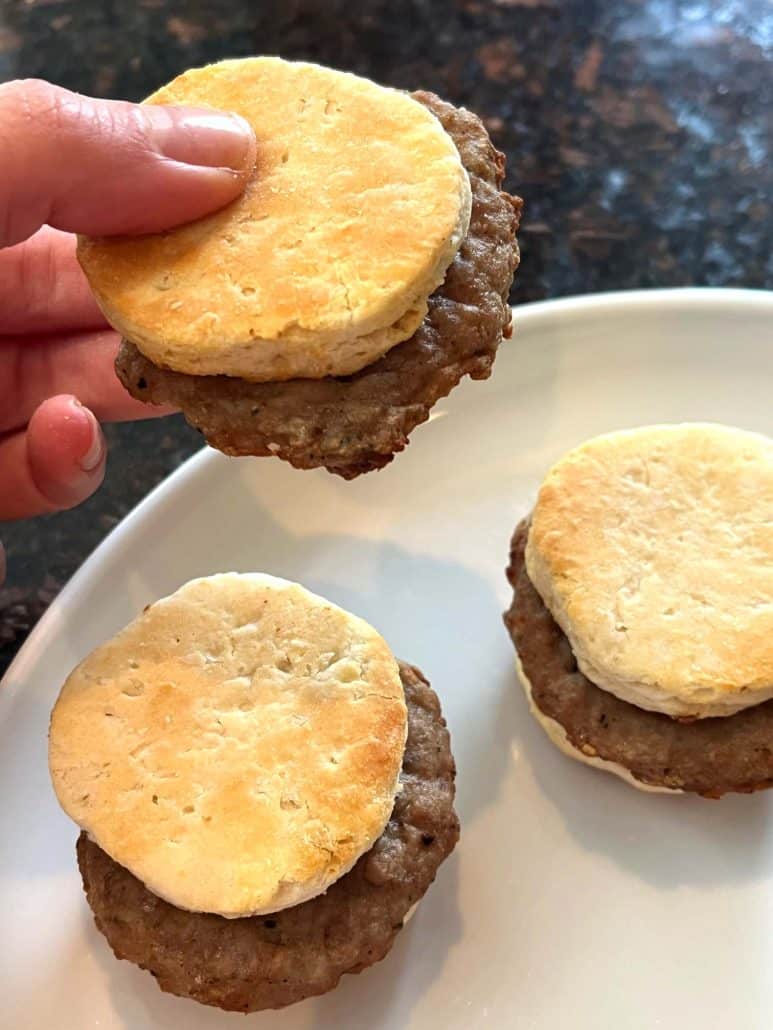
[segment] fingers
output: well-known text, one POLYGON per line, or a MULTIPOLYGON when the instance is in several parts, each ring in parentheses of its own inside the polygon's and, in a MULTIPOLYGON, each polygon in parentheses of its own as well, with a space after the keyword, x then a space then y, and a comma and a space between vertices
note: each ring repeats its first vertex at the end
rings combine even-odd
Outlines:
POLYGON ((65 332, 69 330, 106 328, 106 322, 97 305, 75 256, 76 237, 44 226, 29 239, 15 246, 0 250, 0 334, 30 334, 50 331, 65 332))
POLYGON ((3 155, 3 174, 0 180, 0 246, 10 246, 27 238, 45 223, 66 231, 103 235, 158 231, 204 215, 230 202, 242 191, 255 160, 255 139, 246 122, 237 116, 206 109, 144 105, 90 99, 40 81, 24 80, 0 86, 0 150, 3 155))
POLYGON ((34 413, 25 431, 13 433, 0 440, 0 481, 4 485, 0 503, 0 519, 16 519, 72 507, 80 503, 93 493, 101 483, 104 476, 106 452, 104 438, 96 418, 70 394, 45 400, 34 413))
POLYGON ((142 404, 127 393, 115 374, 114 363, 120 337, 112 331, 100 331, 38 340, 30 338, 0 340, 0 434, 23 428, 41 403, 50 397, 65 393, 73 394, 103 422, 148 418, 171 413, 172 408, 142 404))

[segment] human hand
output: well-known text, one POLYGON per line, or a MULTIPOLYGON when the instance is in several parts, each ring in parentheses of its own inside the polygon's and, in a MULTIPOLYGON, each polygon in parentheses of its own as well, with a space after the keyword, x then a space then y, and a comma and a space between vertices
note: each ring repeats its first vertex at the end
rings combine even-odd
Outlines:
MULTIPOLYGON (((104 475, 105 443, 98 423, 148 417, 164 412, 142 405, 127 394, 114 375, 113 364, 118 341, 98 309, 75 258, 75 231, 91 235, 131 234, 163 230, 218 209, 241 193, 255 158, 255 138, 242 118, 208 110, 137 105, 86 98, 43 82, 29 80, 0 85, 0 331, 0 521, 76 506, 98 487, 104 475)), ((0 583, 3 560, 0 547, 0 583)))

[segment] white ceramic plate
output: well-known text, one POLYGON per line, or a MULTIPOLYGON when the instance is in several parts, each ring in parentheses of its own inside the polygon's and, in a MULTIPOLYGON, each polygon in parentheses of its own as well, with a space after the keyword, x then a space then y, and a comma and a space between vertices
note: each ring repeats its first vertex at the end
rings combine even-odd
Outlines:
POLYGON ((92 556, 55 601, 15 661, 0 691, 0 1027, 53 1030, 248 1027, 284 1030, 508 1028, 550 1030, 707 1030, 770 1030, 773 999, 773 792, 712 802, 686 797, 649 796, 561 756, 529 717, 500 615, 509 598, 503 572, 511 529, 530 506, 543 471, 564 450, 598 432, 657 421, 716 420, 773 433, 773 294, 693 290, 609 295, 519 308, 516 337, 502 348, 491 381, 461 386, 388 469, 347 484, 323 472, 299 473, 276 461, 230 460, 208 450, 194 457, 135 510, 92 556), (359 976, 347 976, 333 993, 276 1014, 229 1015, 160 993, 150 975, 114 958, 91 922, 74 864, 75 829, 57 808, 47 779, 46 734, 49 711, 65 673, 88 651, 122 626, 143 606, 194 576, 232 569, 261 570, 300 581, 376 624, 398 654, 423 667, 442 698, 457 755, 462 842, 386 960, 359 976))

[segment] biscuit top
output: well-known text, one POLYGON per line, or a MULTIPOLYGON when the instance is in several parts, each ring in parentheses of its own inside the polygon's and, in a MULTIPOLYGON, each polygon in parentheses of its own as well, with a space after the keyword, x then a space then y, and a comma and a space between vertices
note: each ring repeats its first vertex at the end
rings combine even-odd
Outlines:
POLYGON ((407 732, 406 708, 397 663, 383 639, 370 625, 293 583, 258 574, 225 574, 194 580, 150 607, 114 638, 98 648, 69 675, 52 714, 49 745, 50 772, 60 804, 100 847, 161 897, 180 908, 235 917, 278 911, 322 893, 349 869, 381 834, 393 809, 407 732))
POLYGON ((598 437, 573 450, 552 468, 540 489, 527 542, 526 563, 529 577, 571 643, 581 671, 596 685, 642 708, 686 718, 726 715, 773 697, 773 441, 761 435, 719 425, 689 424, 647 427, 598 437))
POLYGON ((263 57, 228 61, 188 71, 151 96, 145 103, 194 105, 235 111, 252 124, 258 143, 256 168, 242 197, 215 214, 168 232, 136 238, 80 239, 78 258, 108 320, 155 364, 191 374, 226 374, 256 381, 349 374, 370 363, 414 332, 427 310, 427 298, 441 282, 468 229, 471 199, 469 180, 453 142, 432 113, 408 95, 353 75, 313 65, 263 57))

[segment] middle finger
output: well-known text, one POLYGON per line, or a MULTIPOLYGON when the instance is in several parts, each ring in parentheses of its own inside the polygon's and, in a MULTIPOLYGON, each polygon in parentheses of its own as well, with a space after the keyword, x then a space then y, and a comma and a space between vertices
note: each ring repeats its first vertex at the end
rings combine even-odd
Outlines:
POLYGON ((96 303, 76 257, 76 239, 73 235, 44 226, 29 239, 15 246, 0 250, 0 336, 14 334, 30 334, 46 332, 106 328, 107 324, 96 303))
POLYGON ((102 421, 122 421, 154 417, 170 413, 173 408, 147 405, 136 400, 127 393, 115 374, 114 363, 120 337, 114 332, 108 330, 49 337, 0 337, 0 434, 23 428, 39 405, 47 398, 61 394, 73 394, 102 421))

